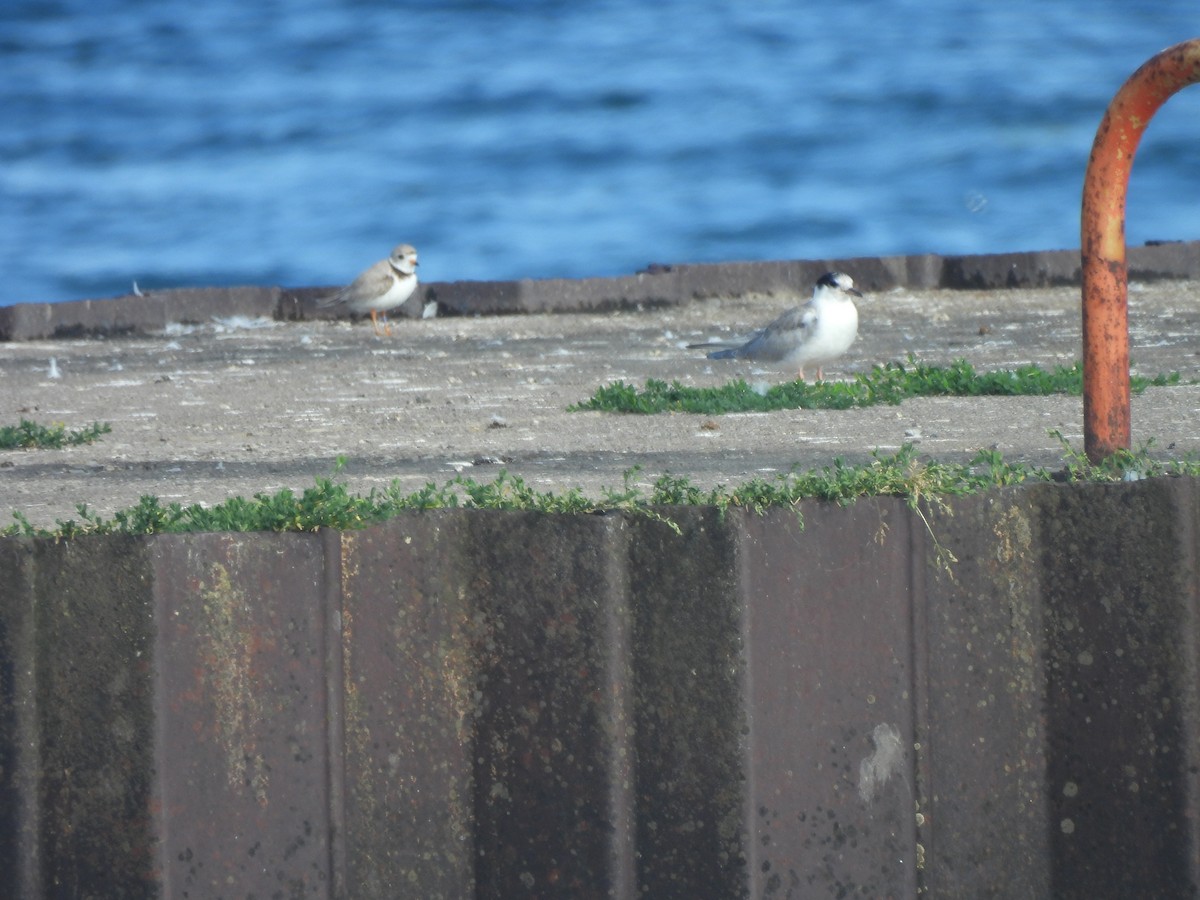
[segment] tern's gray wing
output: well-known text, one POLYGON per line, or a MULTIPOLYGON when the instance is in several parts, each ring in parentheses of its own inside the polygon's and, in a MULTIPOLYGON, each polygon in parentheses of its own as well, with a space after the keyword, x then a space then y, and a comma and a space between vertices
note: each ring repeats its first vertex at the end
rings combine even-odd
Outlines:
POLYGON ((817 317, 816 312, 810 305, 790 309, 752 337, 739 351, 737 355, 746 358, 776 361, 785 359, 797 349, 805 341, 815 325, 817 317))
POLYGON ((690 344, 686 345, 686 349, 703 349, 708 350, 741 348, 745 342, 745 337, 737 340, 712 340, 700 343, 690 344))

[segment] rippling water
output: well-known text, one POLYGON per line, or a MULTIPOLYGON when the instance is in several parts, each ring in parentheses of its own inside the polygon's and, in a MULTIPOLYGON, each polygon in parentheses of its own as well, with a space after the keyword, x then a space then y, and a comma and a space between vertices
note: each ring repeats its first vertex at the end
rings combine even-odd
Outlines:
MULTIPOLYGON (((420 247, 425 280, 607 275, 632 272, 650 263, 1044 249, 1078 246, 1079 191, 1088 151, 1104 107, 1125 78, 1158 49, 1200 34, 1200 11, 1192 0, 1133 5, 1115 0, 983 3, 901 0, 827 4, 762 0, 644 0, 421 3, 211 0, 7 0, 0 16, 0 303, 68 299, 191 284, 328 284, 342 282, 404 240, 420 247)), ((1200 87, 1173 98, 1153 121, 1135 166, 1129 208, 1129 240, 1196 238, 1200 177, 1200 87)))

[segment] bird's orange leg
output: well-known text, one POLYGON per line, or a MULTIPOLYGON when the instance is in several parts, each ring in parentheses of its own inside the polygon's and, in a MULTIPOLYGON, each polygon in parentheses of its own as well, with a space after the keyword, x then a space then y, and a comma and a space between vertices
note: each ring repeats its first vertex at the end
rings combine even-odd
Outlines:
POLYGON ((383 319, 384 325, 384 331, 380 330, 378 319, 378 312, 371 309, 370 314, 375 335, 380 336, 386 335, 390 337, 390 324, 385 315, 383 319))

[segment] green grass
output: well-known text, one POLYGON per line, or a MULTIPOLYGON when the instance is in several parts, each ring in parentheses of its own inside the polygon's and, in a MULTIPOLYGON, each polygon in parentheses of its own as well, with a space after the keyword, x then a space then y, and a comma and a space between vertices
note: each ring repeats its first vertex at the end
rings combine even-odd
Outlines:
POLYGON ((0 450, 25 449, 60 449, 65 446, 75 446, 92 443, 102 435, 111 433, 111 426, 106 423, 94 423, 82 429, 67 431, 63 424, 45 426, 22 418, 17 426, 0 426, 0 450))
POLYGON ((298 495, 288 488, 273 494, 258 493, 250 500, 237 496, 211 507, 173 503, 163 505, 156 496, 143 496, 137 505, 106 519, 91 512, 84 503, 75 507, 80 519, 58 520, 54 529, 34 527, 21 512, 12 513, 17 522, 0 531, 0 535, 69 538, 87 534, 145 535, 162 533, 271 531, 280 532, 316 531, 320 528, 357 529, 392 518, 404 511, 454 508, 535 511, 549 513, 589 513, 644 508, 647 515, 653 515, 636 488, 628 486, 633 472, 627 473, 624 491, 607 491, 601 500, 588 499, 578 488, 561 494, 537 492, 520 479, 502 470, 492 482, 481 482, 460 476, 440 486, 431 482, 417 492, 405 493, 395 481, 387 489, 362 495, 350 492, 345 485, 330 478, 317 477, 314 485, 298 495))
MULTIPOLYGON (((874 367, 869 373, 856 375, 851 382, 788 382, 759 391, 742 379, 713 388, 696 388, 649 379, 643 391, 621 381, 599 388, 591 398, 570 408, 573 412, 587 410, 643 414, 681 412, 715 415, 723 413, 791 409, 848 409, 882 404, 896 404, 913 397, 946 396, 1021 396, 1082 393, 1082 363, 1056 367, 1050 372, 1035 365, 979 374, 969 362, 961 359, 946 367, 924 365, 909 357, 907 364, 893 363, 874 367)), ((1179 373, 1148 378, 1131 377, 1131 388, 1139 393, 1148 387, 1179 384, 1179 373)))
POLYGON ((667 507, 682 505, 715 506, 724 512, 733 507, 759 512, 775 507, 796 507, 802 500, 817 499, 845 505, 863 497, 890 496, 902 498, 919 513, 922 500, 943 505, 945 499, 1004 486, 1043 481, 1116 481, 1147 477, 1200 474, 1200 461, 1161 461, 1149 457, 1149 445, 1136 452, 1120 452, 1095 466, 1058 435, 1064 447, 1064 467, 1054 471, 1004 460, 998 451, 982 451, 967 463, 942 463, 920 457, 911 444, 892 454, 875 453, 866 465, 849 465, 839 458, 821 468, 785 473, 771 479, 757 478, 733 487, 700 488, 684 477, 664 473, 647 491, 637 485, 638 467, 626 471, 622 488, 605 488, 599 498, 589 498, 576 488, 563 493, 537 492, 518 477, 502 470, 492 482, 480 482, 459 476, 439 486, 431 482, 417 492, 405 493, 396 481, 386 489, 359 496, 332 478, 320 478, 300 495, 286 489, 273 494, 260 493, 248 500, 237 496, 214 506, 163 504, 155 496, 144 496, 137 505, 106 519, 90 512, 83 503, 77 507, 79 519, 59 520, 53 528, 36 528, 21 512, 12 513, 16 521, 0 534, 66 539, 88 534, 145 535, 163 533, 251 531, 302 532, 324 528, 359 529, 409 510, 454 509, 520 510, 547 513, 590 514, 617 512, 648 516, 675 528, 667 507))

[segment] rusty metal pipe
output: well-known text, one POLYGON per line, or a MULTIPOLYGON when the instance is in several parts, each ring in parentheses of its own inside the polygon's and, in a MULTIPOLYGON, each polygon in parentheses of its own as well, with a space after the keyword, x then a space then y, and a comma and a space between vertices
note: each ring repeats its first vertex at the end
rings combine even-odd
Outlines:
POLYGON ((1134 153, 1151 117, 1170 96, 1189 84, 1200 81, 1200 37, 1171 47, 1150 58, 1128 79, 1113 98, 1098 129, 1085 175, 1081 219, 1082 297, 1084 393, 1083 399, 1085 453, 1094 463, 1131 444, 1127 270, 1124 226, 1127 189, 1134 153))

